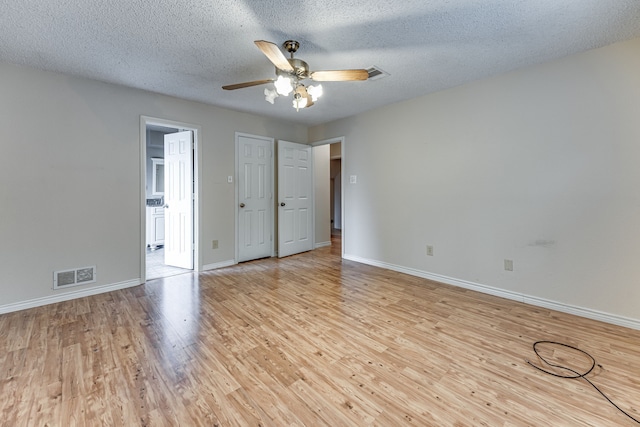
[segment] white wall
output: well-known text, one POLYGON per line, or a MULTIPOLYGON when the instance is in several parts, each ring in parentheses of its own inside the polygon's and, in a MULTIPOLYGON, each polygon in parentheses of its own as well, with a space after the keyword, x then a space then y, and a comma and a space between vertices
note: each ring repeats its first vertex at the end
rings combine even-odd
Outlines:
POLYGON ((640 327, 640 245, 640 38, 570 57, 411 100, 310 129, 310 142, 343 135, 346 140, 346 176, 357 175, 357 183, 345 185, 345 252, 347 257, 469 286, 486 286, 488 291, 512 297, 532 296, 535 303, 574 309, 596 317, 602 313, 620 324, 628 320, 640 327), (504 272, 504 259, 514 260, 514 272, 504 272), (434 257, 427 257, 425 245, 434 245, 434 257))
POLYGON ((201 126, 201 184, 200 265, 221 263, 234 259, 234 189, 225 178, 234 173, 234 135, 236 131, 301 142, 346 136, 345 176, 358 175, 357 184, 345 184, 345 250, 348 257, 465 284, 478 284, 513 295, 528 295, 545 301, 640 321, 639 251, 640 231, 640 65, 640 38, 397 104, 310 129, 305 128, 216 107, 74 77, 0 63, 0 126, 3 130, 0 175, 0 309, 63 293, 51 291, 53 270, 98 265, 98 283, 71 290, 139 282, 141 249, 140 114, 201 126), (503 271, 503 259, 514 259, 514 272, 503 271), (435 247, 434 257, 424 256, 427 243, 435 247), (219 240, 220 249, 210 249, 213 238, 219 240))
POLYGON ((330 145, 320 145, 312 148, 314 162, 313 166, 314 176, 314 185, 315 213, 314 217, 315 227, 315 246, 326 246, 331 244, 330 197, 330 189, 329 185, 330 179, 330 145))
POLYGON ((197 264, 204 265, 231 261, 234 257, 234 186, 227 183, 227 175, 234 175, 234 135, 236 131, 302 142, 307 142, 307 128, 198 103, 79 78, 0 63, 0 128, 4 129, 1 140, 0 179, 0 311, 18 308, 25 304, 88 288, 115 285, 126 286, 140 282, 142 193, 140 179, 140 116, 144 115, 201 126, 200 165, 201 170, 200 255, 197 264), (52 291, 53 270, 97 265, 98 283, 62 291, 52 291), (219 239, 219 249, 211 250, 211 242, 219 239))

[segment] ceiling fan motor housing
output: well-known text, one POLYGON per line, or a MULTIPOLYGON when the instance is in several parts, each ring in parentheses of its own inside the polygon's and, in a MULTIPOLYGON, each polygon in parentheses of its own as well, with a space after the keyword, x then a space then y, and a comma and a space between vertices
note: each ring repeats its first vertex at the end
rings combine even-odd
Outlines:
POLYGON ((309 78, 310 72, 308 64, 304 61, 296 58, 294 59, 288 59, 289 64, 290 63, 294 70, 293 72, 282 70, 276 67, 275 69, 277 77, 281 75, 285 77, 294 77, 298 80, 303 80, 309 78))
POLYGON ((308 64, 304 61, 296 58, 287 59, 294 69, 294 73, 299 80, 305 79, 309 77, 309 72, 310 72, 308 64))

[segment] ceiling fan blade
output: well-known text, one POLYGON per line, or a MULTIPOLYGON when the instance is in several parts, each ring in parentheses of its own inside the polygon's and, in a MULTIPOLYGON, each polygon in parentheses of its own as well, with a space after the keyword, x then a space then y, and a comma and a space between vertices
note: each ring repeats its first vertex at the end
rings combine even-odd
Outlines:
POLYGON ((289 72, 294 72, 294 69, 289 62, 284 54, 277 45, 271 42, 262 40, 258 40, 254 42, 257 46, 262 52, 278 69, 289 72))
POLYGON ((367 70, 363 69, 353 69, 349 70, 335 70, 319 71, 315 71, 310 74, 310 78, 316 81, 362 81, 368 79, 368 74, 367 70))
POLYGON ((271 83, 275 80, 272 79, 267 79, 263 80, 260 80, 254 81, 235 84, 223 86, 222 85, 222 89, 227 90, 232 90, 244 88, 254 86, 270 83, 271 83))

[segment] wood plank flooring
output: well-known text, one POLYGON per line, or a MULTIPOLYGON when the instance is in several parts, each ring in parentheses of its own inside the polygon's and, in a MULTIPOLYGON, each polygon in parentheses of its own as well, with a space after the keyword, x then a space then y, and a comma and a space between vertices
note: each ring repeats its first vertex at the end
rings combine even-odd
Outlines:
MULTIPOLYGON (((640 332, 494 297, 340 259, 338 244, 284 259, 261 260, 213 271, 154 280, 142 286, 0 316, 0 426, 538 426, 637 426, 613 407, 583 380, 558 379, 529 367, 525 359, 538 363, 531 346, 535 340, 553 340, 576 346, 592 354, 599 364, 589 378, 622 408, 640 418, 640 332)), ((576 369, 587 365, 585 359, 564 350, 545 348, 545 355, 576 369)))

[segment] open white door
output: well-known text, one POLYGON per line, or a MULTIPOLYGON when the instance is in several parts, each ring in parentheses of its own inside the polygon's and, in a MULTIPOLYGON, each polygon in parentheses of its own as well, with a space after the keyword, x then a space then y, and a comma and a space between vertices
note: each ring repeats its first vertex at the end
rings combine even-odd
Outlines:
POLYGON ((193 137, 192 130, 164 135, 165 191, 164 196, 165 218, 165 264, 186 269, 193 269, 193 137))
POLYGON ((239 262, 272 256, 273 248, 273 139, 248 135, 236 134, 237 180, 238 202, 236 210, 238 231, 237 240, 238 254, 237 261, 239 262))
POLYGON ((278 256, 283 257, 313 249, 313 194, 311 146, 283 141, 278 141, 278 200, 279 204, 278 221, 278 256))

